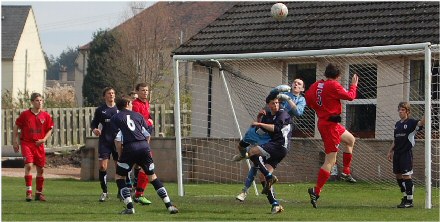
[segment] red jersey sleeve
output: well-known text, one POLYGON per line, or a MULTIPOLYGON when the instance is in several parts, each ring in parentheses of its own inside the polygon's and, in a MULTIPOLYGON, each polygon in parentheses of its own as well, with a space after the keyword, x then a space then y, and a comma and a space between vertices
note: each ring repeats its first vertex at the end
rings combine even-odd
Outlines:
POLYGON ((54 125, 53 121, 49 113, 46 113, 46 119, 47 123, 45 131, 46 133, 52 129, 53 129, 54 125))
POLYGON ((339 99, 352 101, 353 100, 356 98, 357 90, 357 86, 353 85, 351 85, 349 90, 348 92, 345 88, 344 89, 340 83, 338 83, 333 86, 335 86, 336 94, 338 98, 339 99))

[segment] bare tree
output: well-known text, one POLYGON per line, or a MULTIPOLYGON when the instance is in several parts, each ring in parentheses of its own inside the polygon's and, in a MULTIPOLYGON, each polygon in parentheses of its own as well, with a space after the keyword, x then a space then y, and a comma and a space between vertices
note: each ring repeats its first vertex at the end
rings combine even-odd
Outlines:
MULTIPOLYGON (((118 56, 118 64, 122 68, 121 72, 125 74, 125 79, 131 82, 133 86, 138 82, 145 82, 150 85, 150 90, 155 93, 150 93, 150 101, 160 101, 164 99, 172 99, 172 81, 169 77, 172 75, 172 61, 170 57, 171 50, 176 47, 175 38, 170 38, 169 34, 170 18, 163 7, 159 7, 157 10, 151 11, 146 14, 140 15, 143 13, 138 14, 117 28, 117 36, 120 47, 119 52, 115 52, 118 56)), ((136 1, 132 7, 134 14, 136 9, 143 7, 143 6, 135 3, 142 3, 136 1)))

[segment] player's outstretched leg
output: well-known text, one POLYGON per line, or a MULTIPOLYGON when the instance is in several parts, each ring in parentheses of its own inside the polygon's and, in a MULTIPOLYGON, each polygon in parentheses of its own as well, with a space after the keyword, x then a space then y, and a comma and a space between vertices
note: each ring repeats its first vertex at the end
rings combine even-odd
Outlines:
MULTIPOLYGON (((163 201, 166 207, 170 214, 175 214, 179 212, 179 211, 176 206, 173 205, 167 193, 167 191, 165 187, 163 185, 161 181, 157 178, 152 181, 151 182, 151 183, 155 189, 158 195, 163 201)), ((156 177, 154 173, 152 177, 156 177)))
POLYGON ((244 142, 242 139, 237 146, 237 148, 239 152, 239 154, 233 156, 233 161, 240 161, 246 158, 247 156, 248 158, 247 151, 247 147, 251 144, 244 142))
POLYGON ((148 205, 152 203, 151 201, 147 199, 144 195, 144 189, 146 186, 148 179, 146 174, 142 171, 141 170, 138 174, 138 178, 135 195, 134 201, 143 205, 148 205))

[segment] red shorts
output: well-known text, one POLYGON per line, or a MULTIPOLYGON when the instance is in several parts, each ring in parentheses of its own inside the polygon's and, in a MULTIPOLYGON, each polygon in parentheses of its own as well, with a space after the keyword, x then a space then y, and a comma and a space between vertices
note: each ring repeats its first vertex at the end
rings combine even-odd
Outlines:
POLYGON ((323 121, 322 122, 318 122, 318 129, 321 135, 322 139, 324 143, 325 153, 327 154, 333 152, 338 152, 339 150, 339 145, 341 141, 341 135, 346 131, 345 127, 338 123, 323 121))
POLYGON ((46 156, 44 146, 44 144, 41 144, 38 148, 35 143, 36 142, 21 142, 21 151, 22 155, 24 158, 24 162, 25 164, 30 163, 32 163, 40 167, 44 167, 46 163, 46 156))

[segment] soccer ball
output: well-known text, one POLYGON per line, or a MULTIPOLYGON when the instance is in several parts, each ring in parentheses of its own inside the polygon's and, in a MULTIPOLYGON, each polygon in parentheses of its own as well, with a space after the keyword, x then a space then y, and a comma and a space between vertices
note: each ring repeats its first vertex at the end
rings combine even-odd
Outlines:
POLYGON ((272 17, 278 21, 282 21, 283 20, 287 17, 288 13, 288 9, 286 5, 282 3, 275 3, 271 8, 271 13, 272 17))

